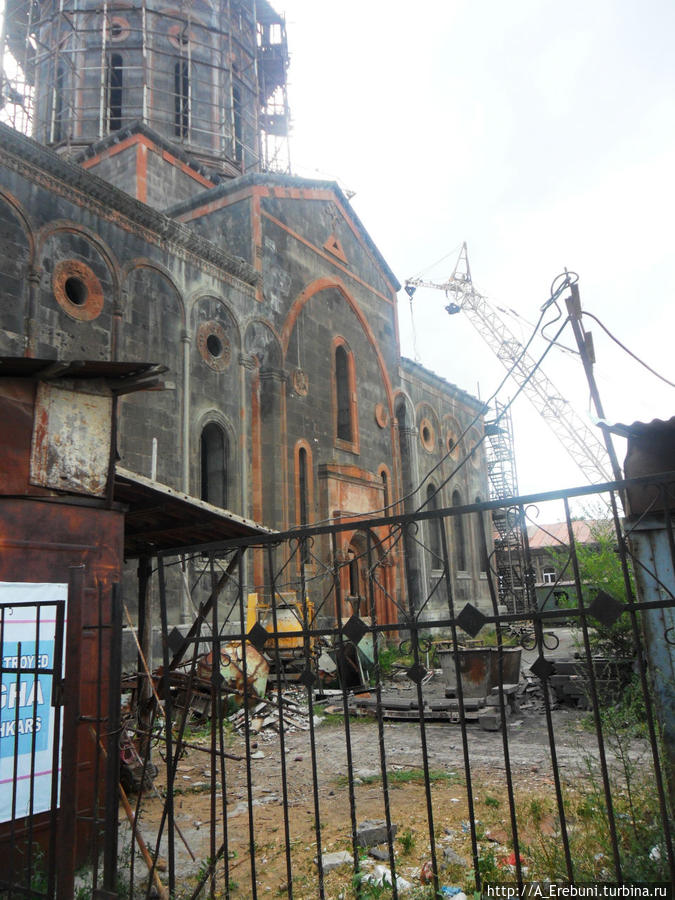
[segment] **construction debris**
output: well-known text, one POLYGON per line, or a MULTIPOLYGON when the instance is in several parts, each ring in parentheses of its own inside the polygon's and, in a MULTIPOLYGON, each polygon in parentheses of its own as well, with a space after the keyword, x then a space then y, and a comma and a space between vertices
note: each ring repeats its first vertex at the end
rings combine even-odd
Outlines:
MULTIPOLYGON (((249 732, 262 737, 272 736, 280 731, 280 710, 277 690, 271 690, 267 697, 256 704, 249 712, 249 732)), ((291 733, 298 730, 305 731, 309 730, 309 712, 307 706, 303 702, 307 692, 303 689, 290 689, 281 692, 281 714, 283 718, 284 733, 291 733)), ((246 729, 246 709, 241 709, 227 718, 239 734, 244 734, 246 729)))

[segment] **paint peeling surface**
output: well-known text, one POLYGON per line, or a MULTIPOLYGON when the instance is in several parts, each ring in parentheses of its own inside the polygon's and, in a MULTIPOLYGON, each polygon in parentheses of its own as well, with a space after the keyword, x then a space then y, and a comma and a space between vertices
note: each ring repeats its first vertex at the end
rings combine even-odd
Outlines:
POLYGON ((54 489, 97 496, 104 496, 109 470, 113 404, 112 393, 103 383, 89 382, 85 389, 71 381, 61 380, 58 385, 42 382, 38 385, 31 447, 30 484, 54 489))

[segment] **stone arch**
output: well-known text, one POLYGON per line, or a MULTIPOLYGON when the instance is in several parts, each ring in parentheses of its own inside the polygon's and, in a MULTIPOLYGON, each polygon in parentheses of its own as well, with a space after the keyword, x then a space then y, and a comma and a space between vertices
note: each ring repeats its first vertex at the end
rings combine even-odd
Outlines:
POLYGON ((183 299, 174 282, 160 267, 141 259, 127 269, 121 343, 128 359, 145 361, 165 365, 168 369, 165 378, 166 389, 153 395, 152 403, 138 394, 132 394, 122 400, 121 452, 127 466, 144 474, 149 468, 148 454, 151 450, 153 438, 157 440, 158 480, 168 485, 184 487, 183 457, 188 453, 185 417, 183 362, 185 350, 185 308, 183 299))
POLYGON ((40 315, 33 343, 36 356, 71 358, 108 359, 113 355, 114 341, 114 314, 119 294, 119 269, 116 259, 107 245, 89 229, 65 220, 59 220, 49 224, 38 233, 36 244, 36 267, 40 274, 38 293, 40 315))
POLYGON ((244 333, 244 352, 255 360, 259 367, 282 369, 284 354, 282 342, 272 325, 263 318, 253 318, 247 323, 244 333))
POLYGON ((84 240, 97 250, 104 261, 110 273, 114 289, 113 301, 118 298, 121 282, 121 268, 115 255, 107 243, 102 240, 97 232, 87 226, 67 220, 53 220, 38 231, 35 246, 36 259, 43 253, 47 242, 60 233, 73 235, 84 240))
MULTIPOLYGON (((175 280, 171 271, 160 263, 144 257, 138 257, 125 263, 121 270, 121 283, 124 292, 129 293, 129 283, 134 274, 143 269, 147 269, 160 275, 171 287, 178 301, 181 313, 181 321, 185 326, 186 318, 186 308, 180 288, 175 280)), ((126 301, 123 306, 123 315, 127 318, 127 310, 129 306, 129 299, 127 295, 126 301)))
POLYGON ((8 192, 0 190, 0 217, 3 222, 3 229, 0 238, 0 301, 3 305, 3 328, 0 332, 0 355, 23 355, 26 337, 24 333, 26 319, 30 317, 29 283, 28 276, 33 268, 35 244, 32 226, 18 201, 8 192))
POLYGON ((225 503, 216 505, 221 505, 233 510, 240 508, 240 480, 239 473, 238 436, 230 419, 218 409, 211 408, 204 411, 195 422, 193 426, 193 446, 199 448, 199 478, 196 487, 195 494, 208 502, 214 502, 214 498, 204 497, 204 449, 202 444, 204 433, 209 425, 216 425, 223 433, 226 440, 227 455, 225 461, 225 503))
POLYGON ((284 358, 287 353, 290 340, 294 330, 297 319, 306 303, 319 292, 329 289, 334 289, 340 293, 355 315, 374 353, 385 389, 389 414, 393 416, 393 391, 387 368, 376 338, 366 316, 354 298, 341 280, 333 277, 322 277, 309 284, 298 296, 291 306, 280 335, 284 358))

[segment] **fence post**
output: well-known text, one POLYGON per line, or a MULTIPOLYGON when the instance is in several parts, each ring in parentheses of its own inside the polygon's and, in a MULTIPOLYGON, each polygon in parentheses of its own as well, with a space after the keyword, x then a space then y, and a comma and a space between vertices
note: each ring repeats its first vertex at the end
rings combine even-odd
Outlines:
MULTIPOLYGON (((666 754, 666 767, 671 808, 675 808, 675 608, 671 605, 643 611, 641 616, 644 630, 646 655, 653 684, 656 707, 666 754)), ((642 602, 661 602, 667 599, 667 592, 675 596, 675 576, 671 545, 672 538, 668 534, 669 528, 661 515, 647 515, 630 527, 630 542, 638 563, 634 568, 638 595, 642 602)))

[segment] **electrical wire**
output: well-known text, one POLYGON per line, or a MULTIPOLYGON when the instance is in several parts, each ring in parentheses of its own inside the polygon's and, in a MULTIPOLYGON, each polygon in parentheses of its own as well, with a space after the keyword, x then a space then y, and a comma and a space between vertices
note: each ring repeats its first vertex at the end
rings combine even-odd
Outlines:
POLYGON ((425 273, 429 271, 451 256, 454 256, 457 252, 457 250, 461 248, 462 244, 460 243, 443 256, 438 260, 430 265, 425 267, 416 274, 409 280, 413 280, 421 277, 425 273))
POLYGON ((586 311, 582 311, 582 315, 593 319, 614 342, 638 363, 659 379, 671 387, 675 388, 675 384, 657 372, 644 361, 623 344, 604 324, 598 317, 591 313, 586 311))

